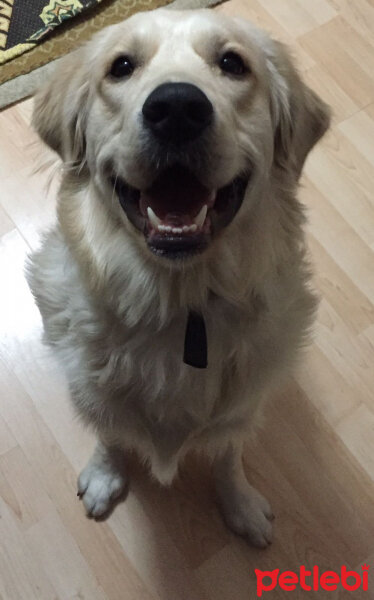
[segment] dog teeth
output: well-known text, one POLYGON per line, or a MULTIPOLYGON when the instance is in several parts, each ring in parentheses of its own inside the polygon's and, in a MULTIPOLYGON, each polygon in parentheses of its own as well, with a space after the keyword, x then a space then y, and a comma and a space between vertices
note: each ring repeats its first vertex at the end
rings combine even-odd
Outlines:
POLYGON ((162 224, 162 222, 157 216, 154 212, 151 207, 147 207, 147 212, 149 220, 153 227, 161 233, 171 233, 175 234, 190 233, 194 233, 203 226, 206 216, 208 208, 205 204, 195 219, 194 223, 190 225, 179 226, 179 227, 168 225, 162 224))
POLYGON ((198 228, 201 228, 203 225, 204 224, 207 213, 207 205, 204 205, 196 217, 195 216, 194 222, 198 228))
POLYGON ((149 205, 147 208, 147 212, 149 220, 151 223, 156 229, 159 228, 162 222, 161 221, 154 212, 152 208, 149 205))
POLYGON ((203 226, 207 215, 208 207, 206 203, 201 209, 198 214, 195 218, 192 225, 186 225, 178 227, 174 226, 166 225, 162 224, 162 220, 158 217, 150 206, 147 207, 147 213, 149 221, 153 227, 155 229, 162 233, 172 233, 176 234, 189 233, 195 233, 199 228, 200 230, 203 226))

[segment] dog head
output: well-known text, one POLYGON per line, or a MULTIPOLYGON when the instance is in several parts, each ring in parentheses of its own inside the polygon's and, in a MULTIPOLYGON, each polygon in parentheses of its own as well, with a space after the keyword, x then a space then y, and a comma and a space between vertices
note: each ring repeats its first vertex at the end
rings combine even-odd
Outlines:
POLYGON ((216 243, 233 220, 243 219, 261 197, 261 192, 276 172, 284 175, 289 183, 297 183, 306 155, 328 127, 329 118, 326 106, 301 80, 283 47, 245 21, 227 18, 212 11, 178 11, 158 10, 150 13, 138 14, 97 34, 91 42, 62 60, 48 84, 35 98, 34 124, 41 137, 77 174, 86 171, 103 201, 138 243, 162 259, 185 259, 202 254, 212 243, 216 243))

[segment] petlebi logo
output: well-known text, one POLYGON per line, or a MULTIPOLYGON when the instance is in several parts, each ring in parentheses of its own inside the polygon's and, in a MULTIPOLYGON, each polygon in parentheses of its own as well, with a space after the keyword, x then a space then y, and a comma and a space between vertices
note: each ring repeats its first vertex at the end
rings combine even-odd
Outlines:
POLYGON ((369 565, 364 564, 361 568, 360 572, 349 570, 343 565, 338 573, 332 570, 321 572, 319 566, 313 566, 312 570, 308 570, 305 566, 301 566, 298 573, 294 571, 285 571, 281 573, 279 569, 268 571, 255 570, 257 582, 257 596, 262 597, 264 593, 269 592, 276 589, 277 587, 285 591, 293 591, 298 588, 306 591, 317 592, 320 590, 335 591, 339 588, 345 590, 353 592, 360 589, 368 592, 368 579, 369 565))

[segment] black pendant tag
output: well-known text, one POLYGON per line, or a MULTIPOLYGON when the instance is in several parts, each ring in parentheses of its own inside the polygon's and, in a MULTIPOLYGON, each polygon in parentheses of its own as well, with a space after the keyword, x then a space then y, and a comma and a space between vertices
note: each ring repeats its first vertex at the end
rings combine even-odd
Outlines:
POLYGON ((197 312, 189 311, 185 335, 184 350, 184 354, 183 361, 188 365, 198 368, 207 368, 207 340, 205 322, 203 316, 197 312))

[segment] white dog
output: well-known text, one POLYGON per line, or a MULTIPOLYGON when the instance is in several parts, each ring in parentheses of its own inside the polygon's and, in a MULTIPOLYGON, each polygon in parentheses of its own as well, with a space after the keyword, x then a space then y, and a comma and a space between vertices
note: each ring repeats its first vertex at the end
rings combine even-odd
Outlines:
POLYGON ((28 278, 43 318, 46 340, 55 349, 67 373, 73 402, 79 414, 98 434, 98 446, 79 478, 78 489, 88 513, 96 517, 105 514, 126 484, 123 449, 133 448, 149 463, 152 473, 161 483, 169 483, 176 474, 179 462, 189 450, 203 450, 212 456, 218 498, 227 524, 259 547, 271 543, 271 511, 267 502, 246 480, 242 465, 242 444, 259 403, 292 364, 312 322, 316 301, 308 286, 309 276, 303 233, 304 215, 295 193, 305 157, 329 125, 329 112, 321 100, 301 81, 284 48, 249 23, 207 10, 182 12, 160 10, 136 16, 102 31, 89 43, 63 60, 46 87, 35 98, 34 124, 42 139, 61 156, 65 165, 58 203, 58 223, 31 259, 28 278))

